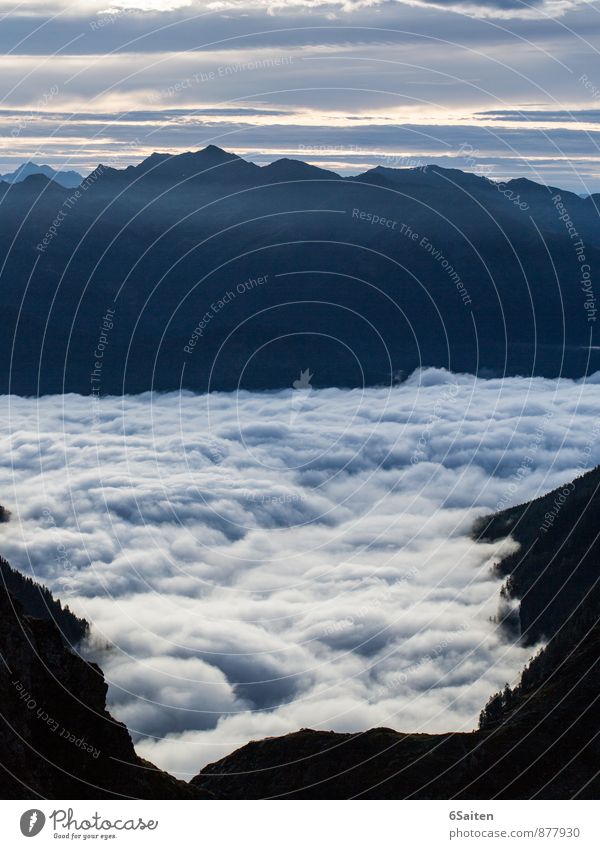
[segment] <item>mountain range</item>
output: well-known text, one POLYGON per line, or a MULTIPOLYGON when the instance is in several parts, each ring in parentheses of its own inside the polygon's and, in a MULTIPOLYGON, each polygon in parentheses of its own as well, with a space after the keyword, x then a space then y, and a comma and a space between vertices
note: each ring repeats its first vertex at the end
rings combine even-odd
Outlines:
POLYGON ((0 743, 2 748, 0 790, 6 798, 122 798, 373 798, 462 799, 597 798, 600 791, 598 764, 600 753, 600 607, 597 516, 600 466, 557 491, 529 503, 478 521, 472 531, 476 539, 498 539, 510 533, 522 546, 497 565, 499 575, 510 573, 510 583, 503 589, 500 611, 508 593, 518 605, 517 626, 525 643, 543 636, 547 643, 523 671, 518 686, 493 695, 482 709, 479 728, 469 733, 408 734, 385 727, 352 734, 303 729, 289 735, 252 742, 201 771, 189 784, 175 779, 137 756, 126 728, 106 711, 106 685, 101 669, 78 654, 77 643, 87 632, 87 624, 52 598, 48 591, 3 564, 0 591, 0 650, 5 662, 0 668, 0 743), (555 516, 548 532, 539 531, 548 514, 555 516), (556 500, 567 490, 569 494, 556 513, 556 500))
POLYGON ((40 175, 66 188, 74 188, 81 184, 83 180, 82 175, 73 170, 66 171, 56 170, 47 165, 38 165, 32 162, 28 162, 20 165, 12 172, 0 176, 0 181, 11 184, 16 184, 22 182, 29 177, 40 175))
POLYGON ((297 160, 283 159, 262 167, 211 145, 201 151, 174 155, 154 153, 138 165, 119 170, 101 164, 76 188, 66 188, 38 173, 16 184, 0 182, 0 277, 5 331, 0 341, 0 391, 31 395, 68 391, 94 395, 185 388, 197 391, 288 388, 301 370, 310 369, 313 386, 387 385, 423 365, 482 375, 531 375, 580 377, 600 369, 600 352, 594 336, 597 313, 594 281, 600 258, 599 195, 585 197, 520 178, 501 184, 473 174, 431 165, 405 169, 378 167, 349 178, 297 160))

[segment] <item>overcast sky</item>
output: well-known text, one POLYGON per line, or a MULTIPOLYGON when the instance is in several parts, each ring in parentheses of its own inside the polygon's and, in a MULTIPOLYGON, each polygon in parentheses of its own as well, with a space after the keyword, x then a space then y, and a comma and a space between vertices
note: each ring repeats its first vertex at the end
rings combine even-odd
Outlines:
POLYGON ((574 0, 472 0, 410 0, 360 0, 283 2, 226 0, 139 0, 137 9, 109 0, 50 0, 17 4, 0 0, 0 50, 2 54, 0 174, 28 158, 88 171, 101 162, 129 165, 155 150, 176 152, 215 143, 262 163, 282 155, 298 156, 352 174, 379 163, 403 166, 420 160, 478 170, 499 178, 524 175, 584 192, 600 190, 599 127, 600 113, 599 4, 574 0))

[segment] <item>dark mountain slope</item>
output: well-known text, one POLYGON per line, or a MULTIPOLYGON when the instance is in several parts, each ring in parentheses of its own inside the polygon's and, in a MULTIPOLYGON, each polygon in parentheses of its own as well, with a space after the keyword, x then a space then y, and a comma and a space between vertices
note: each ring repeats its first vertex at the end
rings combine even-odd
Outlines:
POLYGON ((590 593, 597 599, 600 585, 600 526, 598 522, 600 507, 600 468, 596 468, 571 482, 527 504, 505 510, 491 517, 482 518, 475 526, 474 535, 479 538, 494 540, 510 535, 520 543, 520 550, 502 560, 498 565, 499 573, 507 576, 506 594, 519 600, 520 629, 525 640, 533 643, 551 637, 573 616, 590 593))
POLYGON ((88 634, 89 628, 88 622, 72 613, 68 606, 63 607, 61 601, 54 598, 48 589, 13 569, 6 560, 0 557, 0 584, 27 612, 29 616, 53 622, 67 644, 73 646, 80 642, 88 634))
POLYGON ((476 751, 481 735, 470 734, 426 735, 406 735, 387 728, 377 728, 358 734, 344 734, 306 729, 281 737, 252 742, 221 760, 206 767, 191 783, 198 787, 209 788, 227 798, 352 798, 361 796, 367 798, 450 798, 461 784, 457 782, 459 769, 465 775, 464 765, 476 751), (452 773, 445 771, 452 764, 452 773))

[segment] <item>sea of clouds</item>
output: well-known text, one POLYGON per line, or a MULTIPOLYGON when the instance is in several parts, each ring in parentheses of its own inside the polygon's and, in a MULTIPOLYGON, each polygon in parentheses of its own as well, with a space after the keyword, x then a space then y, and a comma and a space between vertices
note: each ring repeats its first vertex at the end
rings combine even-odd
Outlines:
POLYGON ((140 753, 160 766, 185 777, 251 739, 285 733, 306 726, 344 731, 387 725, 406 731, 470 730, 489 694, 515 679, 532 652, 508 641, 495 626, 500 586, 490 567, 514 543, 476 544, 468 536, 474 517, 540 495, 600 462, 597 416, 600 405, 600 377, 579 381, 514 378, 490 381, 428 368, 395 388, 353 390, 300 388, 268 393, 160 394, 98 399, 70 395, 34 399, 0 398, 0 502, 12 511, 12 521, 1 530, 1 553, 16 567, 38 578, 94 625, 88 652, 106 672, 111 712, 129 726, 140 753))

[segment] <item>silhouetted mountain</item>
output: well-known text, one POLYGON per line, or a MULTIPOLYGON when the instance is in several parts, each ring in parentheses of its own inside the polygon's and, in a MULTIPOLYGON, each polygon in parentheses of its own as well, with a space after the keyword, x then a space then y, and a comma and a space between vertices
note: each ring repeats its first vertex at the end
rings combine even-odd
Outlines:
POLYGON ((127 729, 106 711, 106 684, 101 670, 94 664, 88 663, 67 647, 54 623, 30 615, 27 606, 33 595, 27 591, 24 606, 0 584, 0 652, 4 662, 0 666, 0 795, 5 799, 38 797, 51 799, 126 798, 211 798, 208 794, 173 778, 137 756, 127 729))
POLYGON ((83 176, 74 170, 64 171, 58 171, 47 165, 38 166, 30 161, 21 165, 14 171, 0 176, 0 181, 12 184, 16 184, 21 182, 32 175, 42 175, 66 188, 72 188, 80 185, 83 180, 83 176))
POLYGON ((597 200, 519 180, 500 185, 480 176, 432 166, 413 169, 376 168, 356 177, 345 177, 288 158, 262 168, 214 146, 177 156, 155 153, 138 165, 120 171, 101 165, 75 190, 32 177, 16 185, 0 184, 0 251, 4 330, 0 343, 0 391, 27 394, 67 391, 107 393, 138 392, 150 389, 257 389, 289 387, 300 368, 310 367, 314 386, 382 384, 421 365, 486 374, 527 374, 579 376, 600 368, 600 353, 593 337, 596 306, 593 284, 600 256, 597 200), (108 334, 104 334, 107 309, 114 309, 108 334), (95 356, 102 335, 102 358, 95 356))

